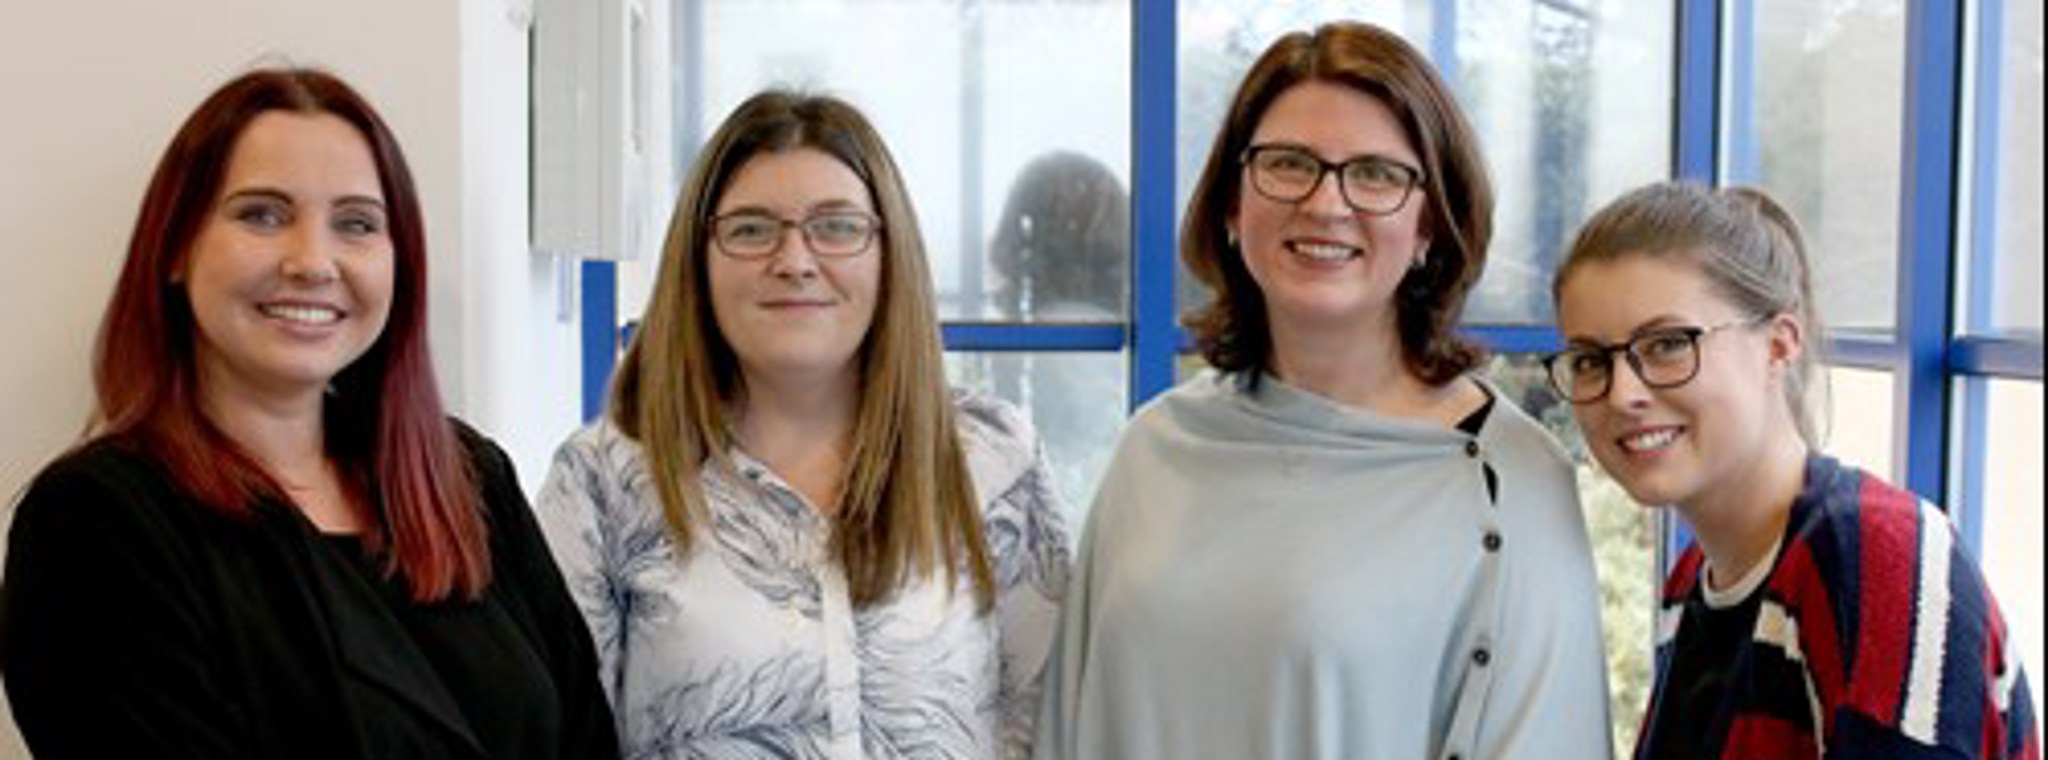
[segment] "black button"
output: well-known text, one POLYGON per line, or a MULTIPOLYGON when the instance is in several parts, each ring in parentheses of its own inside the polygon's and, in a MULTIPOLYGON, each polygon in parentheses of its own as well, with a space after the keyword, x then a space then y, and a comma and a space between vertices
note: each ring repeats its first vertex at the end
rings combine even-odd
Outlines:
POLYGON ((1485 536, 1483 540, 1483 545, 1486 550, 1490 552, 1494 552, 1499 550, 1503 542, 1501 536, 1496 532, 1489 531, 1485 536))
POLYGON ((1468 440, 1465 445, 1465 453, 1471 458, 1478 458, 1480 455, 1480 447, 1476 440, 1468 440))
POLYGON ((1482 667, 1487 666, 1490 662, 1491 657, 1489 650, 1482 648, 1473 650, 1472 657, 1475 664, 1482 667))

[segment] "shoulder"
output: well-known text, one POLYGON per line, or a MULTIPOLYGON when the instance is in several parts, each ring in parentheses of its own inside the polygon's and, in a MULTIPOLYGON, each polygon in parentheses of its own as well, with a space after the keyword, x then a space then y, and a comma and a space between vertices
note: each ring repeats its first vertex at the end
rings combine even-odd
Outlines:
POLYGON ((13 534, 72 524, 109 527, 108 521, 132 522, 161 520, 166 506, 185 500, 165 470, 151 457, 139 449, 132 441, 104 438, 85 443, 52 461, 29 484, 16 508, 13 534))
POLYGON ((1525 461, 1533 462, 1567 474, 1574 466, 1572 459, 1555 437, 1540 423, 1514 402, 1510 396, 1488 380, 1470 375, 1472 381, 1484 390, 1492 399, 1493 406, 1481 431, 1482 439, 1491 439, 1491 445, 1525 461))
POLYGON ((1021 476, 1033 463, 1038 455, 1039 440, 1035 429, 1028 416, 1011 403, 981 392, 957 388, 951 390, 956 429, 965 455, 976 481, 1009 481, 1021 476))

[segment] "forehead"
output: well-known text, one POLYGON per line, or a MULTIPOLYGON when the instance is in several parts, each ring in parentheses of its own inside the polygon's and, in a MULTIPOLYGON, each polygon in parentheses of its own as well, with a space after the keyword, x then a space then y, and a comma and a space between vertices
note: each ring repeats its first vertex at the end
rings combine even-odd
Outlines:
POLYGON ((1618 340, 1643 327, 1662 320, 1676 323, 1701 324, 1725 318, 1736 310, 1714 287, 1710 279, 1694 264, 1672 255, 1654 255, 1631 252, 1614 259, 1584 262, 1572 270, 1558 292, 1557 315, 1559 326, 1567 339, 1580 338, 1608 341, 1618 340))
POLYGON ((1252 143, 1287 142, 1305 145, 1329 158, 1343 158, 1365 154, 1373 154, 1406 157, 1414 154, 1404 129, 1393 111, 1382 98, 1345 84, 1324 80, 1310 80, 1291 86, 1275 98, 1258 121, 1253 133, 1252 143))
POLYGON ((223 190, 258 185, 296 192, 332 195, 358 195, 380 199, 381 193, 378 170, 368 141, 351 123, 329 113, 306 114, 272 109, 255 117, 237 138, 224 175, 223 190))
POLYGON ((828 204, 843 204, 865 209, 872 207, 866 185, 854 171, 837 157, 818 149, 805 147, 781 151, 763 152, 748 158, 731 177, 722 194, 718 206, 721 211, 743 207, 753 207, 791 212, 801 211, 828 204))

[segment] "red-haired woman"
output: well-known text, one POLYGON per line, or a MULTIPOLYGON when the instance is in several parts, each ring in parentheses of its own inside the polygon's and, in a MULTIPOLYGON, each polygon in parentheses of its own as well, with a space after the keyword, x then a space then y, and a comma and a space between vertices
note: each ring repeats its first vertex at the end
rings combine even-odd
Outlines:
POLYGON ((95 359, 97 406, 89 438, 41 472, 18 505, 0 598, 0 659, 15 716, 31 749, 40 757, 587 758, 618 753, 587 632, 542 541, 506 456, 485 438, 443 416, 425 342, 425 249, 419 199, 393 134, 365 100, 332 75, 308 70, 258 70, 226 83, 190 116, 163 155, 143 201, 123 272, 103 318, 95 359))

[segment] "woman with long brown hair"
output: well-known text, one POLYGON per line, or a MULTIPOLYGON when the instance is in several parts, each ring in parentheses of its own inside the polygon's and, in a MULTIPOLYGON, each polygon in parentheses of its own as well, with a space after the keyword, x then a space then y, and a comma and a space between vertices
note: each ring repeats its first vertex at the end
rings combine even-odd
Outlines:
POLYGON ((88 439, 37 476, 16 511, 0 603, 0 658, 13 711, 30 748, 42 757, 585 758, 617 754, 608 711, 592 674, 593 649, 502 451, 443 413, 426 347, 426 256, 419 198, 393 135, 370 105, 336 76, 308 69, 263 69, 240 76, 214 92, 187 120, 162 157, 142 204, 125 265, 102 322, 95 359, 97 406, 88 439))
POLYGON ((636 757, 1010 757, 1028 751, 1045 654, 1064 587, 1067 553, 1058 505, 1032 429, 1016 411, 990 398, 946 390, 933 297, 918 226, 895 163, 860 111, 835 98, 769 90, 743 102, 710 139, 676 205, 652 300, 618 370, 606 416, 563 444, 539 500, 542 521, 591 627, 627 754, 636 757))

